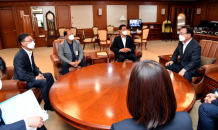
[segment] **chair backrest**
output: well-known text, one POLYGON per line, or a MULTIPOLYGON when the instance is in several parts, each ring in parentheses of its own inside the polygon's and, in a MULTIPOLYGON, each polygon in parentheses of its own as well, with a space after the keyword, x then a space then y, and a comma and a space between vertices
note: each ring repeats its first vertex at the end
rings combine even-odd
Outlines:
POLYGON ((94 36, 98 35, 98 27, 92 27, 94 36))
POLYGON ((201 47, 201 56, 208 57, 216 58, 215 62, 212 64, 218 64, 218 41, 205 40, 201 40, 199 43, 201 47))
POLYGON ((110 25, 108 27, 107 25, 107 30, 109 34, 112 34, 114 31, 114 26, 110 25))
POLYGON ((59 36, 62 37, 65 35, 63 34, 66 29, 67 28, 62 28, 58 29, 59 31, 59 36))
POLYGON ((116 36, 117 35, 112 35, 110 38, 110 48, 111 46, 112 45, 114 40, 116 36))
POLYGON ((142 32, 142 38, 143 40, 147 40, 148 35, 149 31, 149 29, 143 29, 142 32))
POLYGON ((59 55, 59 45, 61 42, 65 40, 66 39, 56 39, 58 40, 54 40, 53 43, 53 54, 57 55, 58 57, 59 55))
POLYGON ((12 79, 14 75, 14 67, 13 66, 11 67, 7 67, 7 71, 5 75, 1 80, 12 80, 12 79))
POLYGON ((143 26, 142 29, 145 29, 149 26, 143 26))
POLYGON ((77 28, 75 27, 71 27, 70 29, 72 32, 75 37, 77 34, 77 28))
POLYGON ((101 29, 103 30, 98 30, 98 36, 100 41, 107 41, 107 30, 101 29))

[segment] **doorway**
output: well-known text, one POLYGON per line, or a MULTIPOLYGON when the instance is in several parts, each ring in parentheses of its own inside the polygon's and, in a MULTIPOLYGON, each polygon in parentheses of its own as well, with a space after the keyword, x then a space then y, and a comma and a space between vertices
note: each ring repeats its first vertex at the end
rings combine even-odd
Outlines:
POLYGON ((17 39, 16 28, 14 20, 12 7, 2 7, 4 8, 0 10, 0 34, 2 46, 3 49, 11 48, 15 48, 19 47, 17 39))

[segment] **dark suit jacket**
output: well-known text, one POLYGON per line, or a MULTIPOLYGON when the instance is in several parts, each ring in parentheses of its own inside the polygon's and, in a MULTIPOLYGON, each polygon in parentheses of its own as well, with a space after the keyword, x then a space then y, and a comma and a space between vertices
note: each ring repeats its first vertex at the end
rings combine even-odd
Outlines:
POLYGON ((192 37, 192 39, 186 47, 186 48, 183 55, 183 43, 181 41, 179 42, 177 47, 172 56, 171 61, 173 61, 175 63, 177 59, 178 55, 180 55, 180 62, 179 60, 178 64, 181 64, 183 68, 187 71, 192 70, 190 71, 197 70, 200 66, 201 68, 201 47, 197 41, 195 41, 192 37))
MULTIPOLYGON (((190 115, 186 112, 176 112, 176 114, 173 120, 157 128, 156 130, 192 130, 192 121, 190 115)), ((131 119, 126 119, 117 123, 112 124, 111 128, 109 129, 114 130, 147 130, 145 124, 141 123, 137 123, 134 119, 130 118, 131 119)))
MULTIPOLYGON (((115 38, 112 45, 111 44, 110 50, 111 50, 116 54, 114 55, 121 54, 125 54, 121 52, 118 51, 123 48, 124 48, 123 41, 122 43, 121 35, 120 35, 116 37, 115 38)), ((130 38, 132 37, 127 35, 126 38, 126 48, 130 48, 131 50, 131 52, 127 52, 127 54, 132 54, 130 53, 134 54, 134 49, 135 51, 136 47, 132 38, 130 38)))
POLYGON ((22 47, 16 54, 14 58, 13 65, 14 63, 14 79, 17 79, 23 81, 32 82, 39 73, 41 73, 35 64, 33 54, 32 55, 32 68, 31 65, 28 55, 24 49, 22 47))
MULTIPOLYGON (((5 126, 3 122, 0 123, 0 130, 26 130, 26 126, 24 120, 23 120, 10 124, 6 125, 5 126)), ((2 112, 0 108, 0 118, 2 116, 2 112)))

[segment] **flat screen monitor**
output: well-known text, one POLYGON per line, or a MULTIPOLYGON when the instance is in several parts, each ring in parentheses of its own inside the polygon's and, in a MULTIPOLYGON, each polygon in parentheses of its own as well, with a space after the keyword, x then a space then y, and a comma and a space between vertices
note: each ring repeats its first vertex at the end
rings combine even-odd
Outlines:
POLYGON ((218 25, 218 21, 211 21, 209 25, 209 28, 212 29, 217 29, 218 25))
POLYGON ((141 28, 142 26, 142 24, 141 19, 129 19, 129 24, 130 28, 141 28))

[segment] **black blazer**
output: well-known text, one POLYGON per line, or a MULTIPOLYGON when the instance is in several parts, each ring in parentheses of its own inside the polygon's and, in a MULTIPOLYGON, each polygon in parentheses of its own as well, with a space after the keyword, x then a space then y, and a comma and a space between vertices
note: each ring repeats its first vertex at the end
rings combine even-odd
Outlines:
MULTIPOLYGON (((190 115, 186 112, 176 112, 175 116, 172 121, 168 122, 161 126, 154 130, 193 130, 192 127, 192 121, 190 115)), ((130 118, 131 119, 126 119, 122 121, 112 124, 111 128, 109 129, 114 130, 147 130, 145 124, 141 123, 137 123, 134 119, 130 118)))
MULTIPOLYGON (((115 38, 112 45, 111 44, 110 50, 111 50, 116 54, 125 54, 123 52, 119 52, 120 49, 124 48, 123 42, 122 43, 121 35, 120 35, 116 37, 115 38)), ((130 48, 131 50, 131 51, 126 53, 128 54, 129 53, 129 54, 133 53, 134 55, 134 49, 135 51, 136 47, 133 40, 131 36, 126 35, 126 47, 125 48, 130 48)))
MULTIPOLYGON (((21 121, 18 121, 14 123, 6 125, 5 125, 3 121, 0 123, 0 130, 26 130, 26 126, 24 120, 19 120, 21 121)), ((0 110, 0 117, 1 119, 2 113, 1 108, 0 110)))
POLYGON ((24 49, 22 47, 16 54, 14 58, 13 65, 14 63, 14 79, 17 79, 23 81, 32 82, 39 73, 41 73, 38 68, 35 64, 33 54, 32 55, 32 68, 31 65, 28 55, 24 49))
POLYGON ((192 37, 192 39, 186 47, 187 48, 185 50, 183 55, 183 43, 181 41, 179 42, 177 47, 172 56, 171 61, 173 61, 175 63, 177 59, 178 55, 180 55, 180 62, 179 60, 178 64, 181 64, 186 71, 193 70, 195 71, 196 70, 200 67, 201 67, 201 47, 197 41, 195 41, 192 37))

